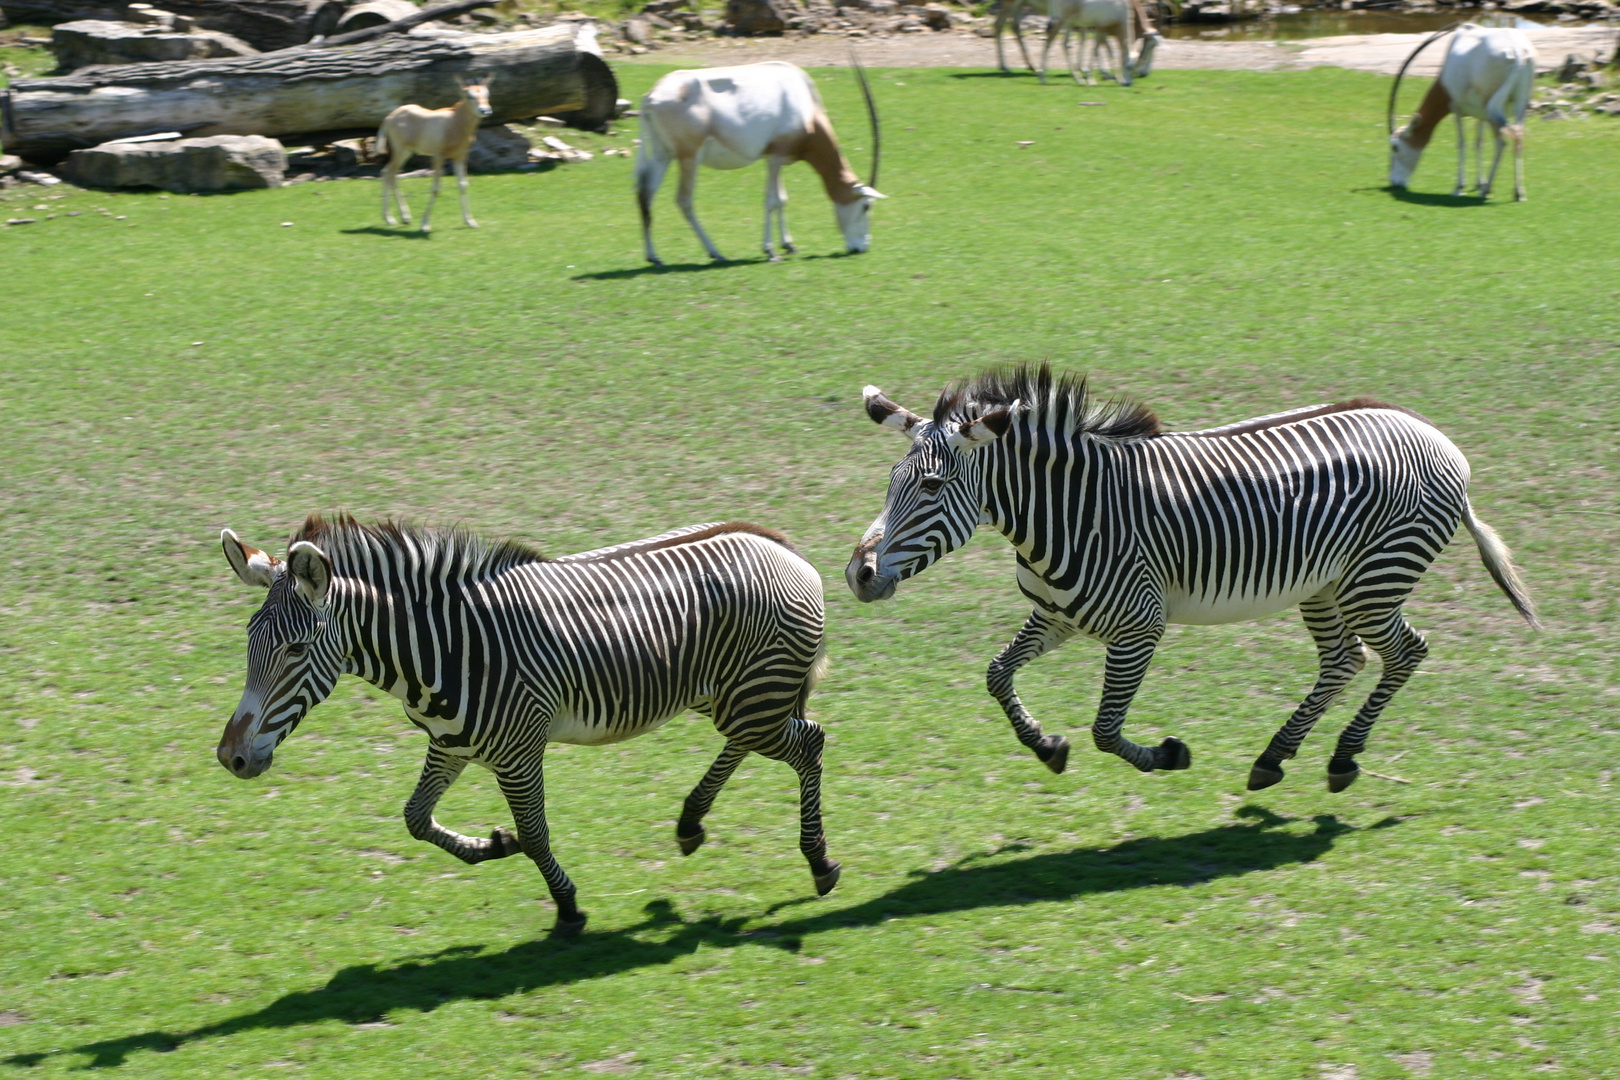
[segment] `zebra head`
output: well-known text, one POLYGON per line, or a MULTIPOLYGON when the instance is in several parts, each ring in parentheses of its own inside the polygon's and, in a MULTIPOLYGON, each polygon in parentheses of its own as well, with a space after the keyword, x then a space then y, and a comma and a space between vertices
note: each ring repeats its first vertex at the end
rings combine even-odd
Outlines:
POLYGON ((332 578, 331 562, 319 548, 308 542, 293 543, 285 562, 242 542, 229 528, 220 534, 224 552, 234 571, 244 583, 268 589, 267 599, 248 623, 248 670, 244 694, 215 751, 221 764, 239 778, 253 778, 269 768, 275 748, 296 726, 306 713, 330 693, 344 664, 336 634, 329 631, 327 600, 332 578))
POLYGON ((983 468, 974 461, 976 453, 1007 432, 1020 403, 998 408, 968 421, 939 416, 930 421, 891 401, 877 387, 868 385, 863 392, 866 412, 875 423, 903 434, 913 443, 910 449, 893 468, 883 511, 863 535, 846 567, 846 580, 855 597, 864 602, 890 598, 899 582, 920 573, 941 556, 967 542, 980 522, 983 502, 983 468))

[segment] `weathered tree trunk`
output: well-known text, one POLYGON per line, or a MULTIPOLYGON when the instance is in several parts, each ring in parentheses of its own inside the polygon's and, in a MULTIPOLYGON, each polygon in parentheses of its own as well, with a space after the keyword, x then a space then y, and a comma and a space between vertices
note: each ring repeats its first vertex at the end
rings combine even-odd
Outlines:
MULTIPOLYGON (((199 28, 226 32, 265 52, 304 44, 314 36, 331 34, 346 7, 340 0, 155 0, 154 5, 162 10, 191 17, 199 28)), ((84 19, 124 20, 129 13, 120 0, 0 0, 0 6, 12 22, 53 24, 84 19)))
POLYGON ((54 162, 73 150, 139 134, 176 130, 190 135, 249 134, 276 136, 375 130, 387 113, 406 102, 434 108, 451 106, 460 96, 455 75, 492 74, 490 124, 596 106, 605 95, 608 119, 617 90, 611 72, 596 54, 579 49, 571 24, 506 33, 423 37, 397 35, 359 45, 330 48, 306 47, 252 57, 84 68, 68 76, 14 80, 0 99, 0 138, 6 150, 38 163, 54 162))

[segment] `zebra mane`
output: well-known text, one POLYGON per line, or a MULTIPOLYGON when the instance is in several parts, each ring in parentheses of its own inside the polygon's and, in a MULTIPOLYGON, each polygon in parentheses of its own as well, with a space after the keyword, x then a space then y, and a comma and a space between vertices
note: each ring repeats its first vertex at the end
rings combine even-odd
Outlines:
POLYGON ((1054 374, 1048 362, 1037 365, 1023 364, 990 368, 976 378, 948 385, 935 404, 933 422, 968 421, 996 408, 1019 402, 1038 426, 1047 425, 1064 434, 1080 434, 1117 439, 1151 437, 1163 433, 1158 417, 1142 403, 1120 398, 1094 400, 1085 375, 1073 373, 1054 374))
POLYGON ((316 512, 310 515, 289 539, 289 545, 301 541, 313 542, 338 564, 345 563, 344 555, 360 547, 376 544, 396 550, 413 550, 461 575, 477 578, 500 572, 517 565, 549 561, 531 546, 512 540, 490 540, 463 528, 427 528, 387 519, 375 524, 363 524, 345 512, 329 519, 316 512))

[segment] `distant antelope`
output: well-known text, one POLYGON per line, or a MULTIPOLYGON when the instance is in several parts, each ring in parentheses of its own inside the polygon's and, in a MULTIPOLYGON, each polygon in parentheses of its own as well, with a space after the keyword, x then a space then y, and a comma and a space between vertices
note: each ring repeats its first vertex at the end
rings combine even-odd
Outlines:
MULTIPOLYGON (((864 252, 870 247, 870 208, 883 195, 875 189, 879 149, 877 114, 868 89, 866 99, 873 126, 873 168, 870 183, 861 183, 842 153, 814 83, 802 69, 785 62, 773 61, 744 66, 677 71, 667 74, 642 98, 641 137, 635 169, 635 184, 642 219, 646 259, 661 266, 651 238, 651 205, 671 160, 679 161, 681 175, 676 202, 712 260, 725 260, 695 217, 693 198, 698 164, 720 169, 741 169, 764 156, 768 162, 763 250, 773 262, 780 258, 772 246, 771 224, 774 213, 783 251, 795 251, 785 223, 786 193, 779 178, 784 165, 806 160, 822 179, 850 254, 864 252)), ((865 77, 857 65, 856 72, 866 90, 865 77)))
POLYGON ((444 160, 451 160, 457 176, 463 220, 468 227, 478 227, 468 207, 467 155, 476 138, 480 118, 492 114, 487 91, 493 77, 464 82, 458 75, 457 80, 463 95, 456 105, 446 109, 430 110, 411 104, 400 106, 387 115, 378 131, 376 151, 392 155, 382 173, 383 216, 387 225, 395 224, 390 203, 390 193, 397 203, 401 219, 406 225, 410 223, 409 211, 397 183, 399 172, 409 158, 418 154, 431 156, 433 181, 429 202, 422 216, 420 230, 425 233, 430 231, 430 215, 440 188, 444 160))
POLYGON ((1117 80, 1121 85, 1131 85, 1133 78, 1146 77, 1151 73, 1155 51, 1162 39, 1151 19, 1137 0, 1049 0, 1049 21, 1039 74, 1044 84, 1048 55, 1053 40, 1060 31, 1065 34, 1064 53, 1069 54, 1068 36, 1078 30, 1078 47, 1075 55, 1069 58, 1071 74, 1077 83, 1090 84, 1091 78, 1085 63, 1085 52, 1088 39, 1094 32, 1097 38, 1093 48, 1093 66, 1098 65, 1098 52, 1117 40, 1120 54, 1120 74, 1117 80), (1132 60, 1132 42, 1139 37, 1142 42, 1140 54, 1132 60))
POLYGON ((1486 29, 1466 22, 1456 30, 1438 77, 1419 106, 1418 114, 1391 138, 1390 186, 1404 190, 1435 130, 1448 113, 1456 115, 1459 160, 1455 195, 1463 194, 1466 184, 1465 116, 1476 118, 1476 189, 1482 198, 1489 194, 1504 151, 1504 134, 1514 147, 1515 201, 1526 199, 1523 175, 1523 123, 1535 75, 1535 52, 1527 36, 1517 29, 1486 29), (1492 127, 1496 149, 1489 175, 1483 174, 1482 139, 1486 122, 1492 127))

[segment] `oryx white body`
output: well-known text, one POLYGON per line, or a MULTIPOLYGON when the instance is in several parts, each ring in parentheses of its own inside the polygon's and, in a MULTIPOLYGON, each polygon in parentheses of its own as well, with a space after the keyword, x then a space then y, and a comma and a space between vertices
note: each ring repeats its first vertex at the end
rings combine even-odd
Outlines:
POLYGON ((1437 126, 1449 112, 1457 117, 1458 173, 1454 194, 1463 194, 1466 184, 1466 151, 1463 118, 1476 118, 1476 187, 1481 198, 1489 195, 1507 138, 1514 146, 1515 200, 1524 200, 1523 159, 1524 118, 1533 86, 1536 57, 1528 37, 1519 30, 1464 24, 1455 31, 1438 77, 1420 105, 1417 115, 1391 138, 1390 186, 1405 188, 1437 126), (1494 135, 1496 151, 1489 174, 1483 173, 1482 132, 1488 122, 1494 135))
POLYGON ((738 170, 764 157, 768 163, 763 249, 768 257, 777 258, 771 235, 772 215, 776 217, 781 245, 787 253, 794 250, 785 222, 786 194, 781 182, 781 168, 796 161, 807 161, 822 179, 850 254, 870 248, 870 207, 881 194, 858 179, 842 153, 814 83, 804 71, 791 64, 775 61, 743 66, 677 71, 667 74, 644 96, 641 106, 641 136, 634 174, 648 261, 659 264, 651 236, 651 205, 671 160, 679 163, 680 179, 676 202, 711 258, 724 260, 696 218, 692 202, 698 165, 738 170))
POLYGON ((464 222, 469 227, 478 227, 468 207, 467 155, 475 140, 481 118, 493 113, 488 101, 488 81, 460 83, 462 95, 456 105, 446 109, 430 110, 411 104, 400 106, 387 115, 378 131, 376 151, 390 153, 390 158, 381 175, 384 219, 387 224, 395 224, 390 199, 391 194, 404 223, 410 224, 409 211, 398 187, 398 174, 408 159, 417 154, 430 156, 433 181, 429 202, 422 216, 420 230, 429 233, 431 212, 439 191, 445 159, 451 161, 456 173, 464 222))
MULTIPOLYGON (((1078 45, 1075 55, 1069 57, 1070 70, 1077 83, 1091 84, 1091 76, 1084 60, 1088 37, 1095 35, 1092 66, 1097 66, 1097 52, 1117 41, 1120 67, 1119 83, 1130 86, 1134 77, 1146 77, 1151 72, 1154 53, 1162 37, 1135 0, 1048 0, 1049 21, 1039 74, 1044 83, 1048 55, 1053 40, 1059 32, 1077 31, 1078 45), (1133 41, 1140 36, 1142 42, 1141 55, 1132 60, 1133 41)), ((1069 52, 1066 40, 1065 55, 1069 52)))

